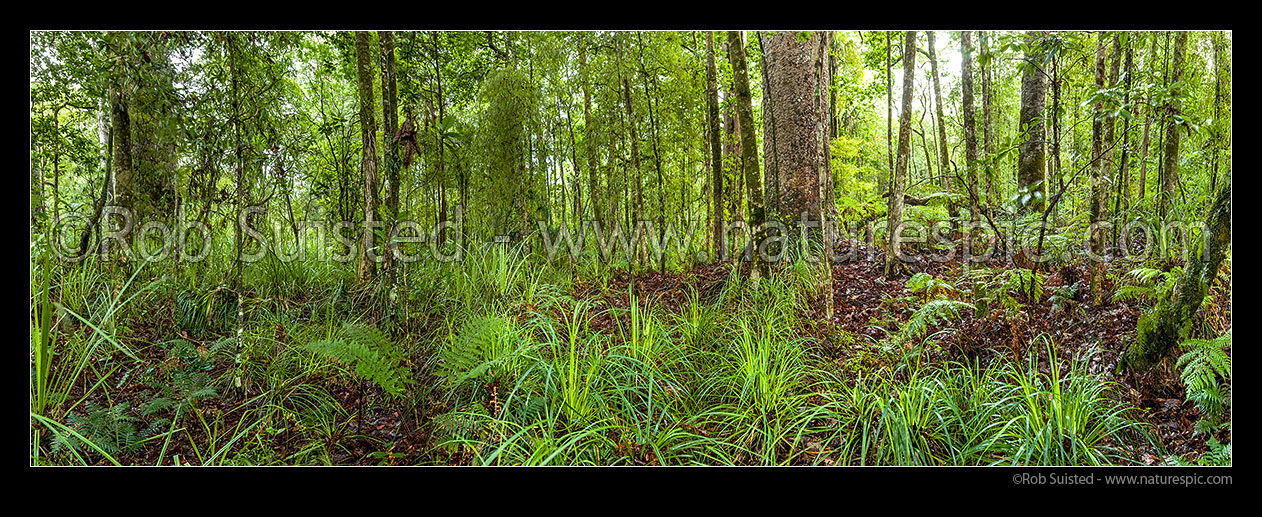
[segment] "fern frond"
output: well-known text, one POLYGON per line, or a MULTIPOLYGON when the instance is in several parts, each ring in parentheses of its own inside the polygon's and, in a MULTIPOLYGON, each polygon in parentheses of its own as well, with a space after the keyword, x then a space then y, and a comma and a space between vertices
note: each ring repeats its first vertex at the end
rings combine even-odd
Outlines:
POLYGON ((358 324, 346 323, 343 328, 340 339, 325 339, 307 343, 304 348, 316 354, 353 367, 357 376, 372 381, 388 393, 395 396, 401 396, 405 385, 409 380, 407 371, 401 364, 402 355, 382 332, 374 328, 358 324))
POLYGON ((1206 417, 1210 426, 1215 425, 1229 402, 1229 396, 1224 393, 1224 385, 1220 382, 1231 379, 1231 360, 1225 349, 1231 345, 1231 332, 1229 331, 1222 336, 1211 340, 1195 339, 1185 341, 1179 346, 1186 351, 1176 360, 1176 368, 1180 370, 1181 379, 1184 385, 1187 399, 1193 401, 1206 417))
POLYGON ((962 310, 967 309, 971 310, 975 308, 973 304, 952 300, 934 300, 927 303, 915 312, 909 320, 903 324, 900 330, 900 337, 904 340, 916 340, 923 336, 931 326, 939 325, 947 321, 960 318, 962 310))
POLYGON ((1117 287, 1112 298, 1113 302, 1132 301, 1139 301, 1153 297, 1155 293, 1153 288, 1140 285, 1122 285, 1117 287))

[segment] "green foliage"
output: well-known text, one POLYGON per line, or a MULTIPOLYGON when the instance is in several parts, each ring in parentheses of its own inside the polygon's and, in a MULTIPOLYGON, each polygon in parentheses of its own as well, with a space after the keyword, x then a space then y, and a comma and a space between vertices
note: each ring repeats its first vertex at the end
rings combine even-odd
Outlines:
POLYGON ((975 305, 966 302, 944 299, 936 299, 926 303, 917 310, 899 329, 899 340, 906 344, 917 341, 925 335, 929 328, 940 325, 949 321, 961 318, 963 310, 975 310, 975 305))
POLYGON ((1054 312, 1063 312, 1074 313, 1081 315, 1085 312, 1083 307, 1077 300, 1081 287, 1081 283, 1077 283, 1067 286, 1053 286, 1049 300, 1052 304, 1051 310, 1054 312))
POLYGON ((1022 319, 1021 312, 1024 306, 1021 300, 1040 300, 1044 292, 1042 276, 1029 269, 1017 268, 1000 270, 985 268, 971 269, 965 276, 971 287, 971 295, 979 316, 988 318, 993 311, 998 311, 1009 320, 1022 319))
POLYGON ((1182 267, 1175 267, 1166 272, 1159 269, 1140 267, 1127 272, 1124 279, 1128 282, 1118 286, 1113 295, 1113 301, 1117 302, 1132 300, 1143 301, 1151 303, 1161 299, 1169 299, 1175 287, 1182 277, 1182 267))
POLYGON ((1201 412, 1202 418, 1197 424, 1197 432, 1207 432, 1217 427, 1230 403, 1230 387, 1228 383, 1231 378, 1231 359, 1226 350, 1231 344, 1231 330, 1223 335, 1212 340, 1192 339, 1183 342, 1179 347, 1183 351, 1175 365, 1180 371, 1180 377, 1185 387, 1187 399, 1194 402, 1201 412))
POLYGON ((305 349, 316 354, 354 368, 355 373, 358 377, 373 382, 386 392, 394 396, 401 396, 406 385, 411 382, 408 370, 401 364, 403 357, 401 352, 384 333, 373 327, 348 322, 343 325, 340 336, 335 339, 328 338, 307 343, 305 349))
POLYGON ((520 334, 512 320, 499 316, 476 316, 465 319, 460 329, 439 352, 439 361, 435 371, 455 387, 468 381, 485 377, 489 379, 506 379, 519 373, 516 359, 530 343, 518 341, 520 334))
POLYGON ((1032 354, 1029 367, 1017 378, 1021 389, 1020 419, 1014 424, 1013 433, 1018 440, 1012 457, 1015 464, 1066 465, 1097 465, 1108 464, 1126 457, 1125 451, 1114 445, 1120 436, 1137 431, 1139 424, 1126 416, 1129 408, 1112 400, 1108 392, 1114 389, 1113 384, 1102 380, 1100 374, 1090 374, 1084 371, 1086 361, 1072 361, 1068 373, 1062 376, 1053 344, 1046 340, 1049 373, 1041 373, 1037 354, 1032 354))
POLYGON ((935 277, 927 273, 919 272, 907 280, 906 285, 911 293, 919 295, 921 301, 926 302, 934 300, 953 299, 959 299, 962 295, 962 291, 952 283, 935 277))
POLYGON ((136 426, 142 423, 141 419, 131 416, 127 402, 104 408, 94 402, 88 402, 84 408, 84 415, 70 413, 67 417, 67 425, 78 434, 60 434, 52 444, 51 453, 56 454, 63 448, 72 448, 81 454, 96 449, 109 456, 116 456, 121 453, 134 451, 145 438, 158 432, 158 426, 151 426, 147 429, 137 430, 136 426))

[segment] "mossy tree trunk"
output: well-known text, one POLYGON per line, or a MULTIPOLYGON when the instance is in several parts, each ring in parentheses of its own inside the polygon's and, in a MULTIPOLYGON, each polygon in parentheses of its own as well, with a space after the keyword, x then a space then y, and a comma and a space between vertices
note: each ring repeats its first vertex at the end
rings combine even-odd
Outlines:
POLYGON ((1143 372, 1148 370, 1180 343, 1190 337, 1196 321, 1195 317, 1222 262, 1231 243, 1231 186, 1228 178, 1219 192, 1207 216, 1205 229, 1207 233, 1203 236, 1200 249, 1192 255, 1179 286, 1170 299, 1160 300, 1155 308, 1142 316, 1139 321, 1135 340, 1124 353, 1118 365, 1118 369, 1128 368, 1134 371, 1143 372))
POLYGON ((1045 106, 1045 97, 1047 86, 1047 76, 1042 67, 1045 58, 1041 42, 1044 33, 1036 31, 1028 31, 1025 38, 1029 48, 1024 57, 1025 64, 1022 68, 1021 99, 1019 123, 1019 130, 1022 135, 1018 153, 1018 173, 1019 209, 1026 212, 1035 213, 1043 211, 1047 200, 1047 180, 1044 126, 1043 114, 1045 106))

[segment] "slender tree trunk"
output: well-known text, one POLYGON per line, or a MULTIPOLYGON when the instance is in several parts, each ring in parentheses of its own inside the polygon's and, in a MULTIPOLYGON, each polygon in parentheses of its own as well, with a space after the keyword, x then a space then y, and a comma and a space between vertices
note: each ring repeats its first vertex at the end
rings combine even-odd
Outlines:
MULTIPOLYGON (((1161 179, 1162 179, 1162 193, 1159 202, 1158 214, 1164 219, 1168 213, 1178 188, 1178 158, 1180 141, 1179 126, 1175 117, 1181 113, 1181 107, 1178 101, 1172 100, 1166 104, 1166 112, 1167 122, 1161 179)), ((1182 77, 1184 66, 1184 57, 1188 36, 1188 31, 1180 31, 1175 39, 1173 66, 1170 83, 1176 85, 1172 94, 1176 97, 1181 87, 1177 86, 1182 77)))
POLYGON ((967 188, 969 192, 970 214, 970 226, 969 239, 966 246, 971 246, 974 230, 980 227, 980 203, 977 167, 977 142, 975 125, 972 58, 973 50, 972 38, 970 31, 961 31, 962 62, 961 67, 961 85, 962 105, 961 109, 965 150, 965 164, 967 172, 967 188))
MULTIPOLYGON (((634 229, 638 222, 643 216, 643 187, 641 161, 635 115, 629 77, 623 73, 621 62, 621 52, 618 54, 618 74, 622 89, 623 101, 628 128, 628 137, 630 142, 631 162, 634 169, 635 184, 634 189, 634 202, 633 213, 627 216, 628 229, 634 236, 634 229)), ((642 264, 644 256, 644 247, 637 243, 632 263, 637 266, 642 264)))
POLYGON ((588 164, 588 179, 589 183, 588 192, 593 219, 599 224, 603 221, 600 200, 598 162, 597 164, 595 137, 595 124, 591 110, 592 103, 587 72, 587 41, 584 37, 579 44, 579 69, 584 105, 585 150, 588 164))
POLYGON ((746 54, 742 34, 738 31, 728 31, 729 57, 732 66, 736 101, 736 109, 740 125, 741 147, 742 152, 741 167, 746 185, 749 209, 748 221, 753 230, 753 240, 750 244, 757 266, 750 275, 755 279, 768 276, 769 266, 758 249, 765 234, 765 217, 763 201, 762 182, 758 160, 757 143, 753 121, 752 104, 747 73, 746 54))
POLYGON ((371 33, 359 30, 356 34, 356 48, 359 94, 359 103, 362 149, 362 165, 364 177, 363 187, 364 207, 364 225, 358 264, 358 275, 361 280, 366 280, 374 276, 375 264, 371 257, 371 250, 374 246, 374 225, 376 221, 377 187, 377 158, 374 113, 374 103, 371 56, 371 33))
MULTIPOLYGON (((1123 204, 1128 202, 1130 198, 1128 159, 1131 145, 1131 119, 1126 117, 1120 140, 1122 147, 1116 182, 1114 210, 1114 225, 1112 239, 1113 243, 1118 243, 1120 234, 1123 215, 1123 204)), ((1135 36, 1131 35, 1127 40, 1125 51, 1125 79, 1123 104, 1129 111, 1130 107, 1130 91, 1132 86, 1134 47, 1132 43, 1135 36)))
POLYGON ((906 183, 907 168, 910 156, 911 107, 915 72, 914 68, 916 31, 906 31, 904 58, 904 74, 897 160, 891 183, 891 193, 887 218, 887 251, 885 263, 885 277, 892 279, 900 272, 895 264, 900 264, 902 216, 906 183))
POLYGON ((712 181, 712 245, 716 258, 723 258, 727 256, 727 252, 722 234, 725 219, 723 207, 723 191, 722 148, 720 130, 717 74, 714 31, 708 31, 707 36, 707 61, 706 65, 707 87, 707 113, 712 181))
MULTIPOLYGON (((1151 93, 1145 103, 1147 105, 1144 129, 1141 147, 1139 189, 1138 200, 1140 204, 1146 200, 1146 189, 1148 165, 1148 158, 1150 146, 1150 129, 1154 118, 1154 113, 1155 109, 1152 105, 1151 93)), ((1149 72, 1150 79, 1151 81, 1157 56, 1157 37, 1155 34, 1151 36, 1152 42, 1149 58, 1145 61, 1145 67, 1149 72)))
MULTIPOLYGON (((1107 137, 1102 119, 1106 117, 1103 100, 1097 96, 1092 119, 1092 155, 1094 164, 1090 175, 1091 197, 1089 215, 1090 241, 1092 250, 1096 256, 1091 257, 1092 262, 1091 296, 1093 305, 1099 305, 1102 297, 1102 274, 1103 270, 1100 255, 1103 251, 1102 231, 1099 226, 1103 219, 1103 202, 1106 191, 1103 184, 1107 166, 1104 154, 1104 141, 1107 137)), ((1095 57, 1095 88, 1097 92, 1104 90, 1106 83, 1106 70, 1105 66, 1107 54, 1106 33, 1102 31, 1098 35, 1095 57)))
MULTIPOLYGON (((887 107, 887 152, 888 170, 892 176, 895 166, 895 157, 893 135, 893 90, 892 67, 892 52, 891 31, 885 31, 886 47, 886 65, 887 107)), ((878 185, 878 189, 881 190, 882 185, 878 185)))
POLYGON ((92 215, 80 236, 77 256, 84 257, 88 250, 91 238, 98 227, 100 217, 107 200, 110 186, 113 179, 113 149, 114 131, 105 131, 106 149, 105 158, 105 176, 94 206, 92 215))
MULTIPOLYGON (((397 102, 394 45, 392 31, 378 31, 382 92, 382 126, 385 143, 385 173, 389 186, 386 193, 387 223, 384 229, 387 236, 391 236, 399 215, 399 190, 400 176, 397 102)), ((386 284, 392 286, 395 281, 394 245, 389 245, 385 251, 383 268, 386 276, 386 284)))
POLYGON ((234 152, 236 160, 236 182, 234 234, 234 265, 233 288, 239 290, 242 286, 242 228, 240 222, 244 207, 248 186, 245 181, 244 149, 243 140, 244 125, 241 117, 240 80, 240 73, 237 63, 237 36, 233 33, 227 33, 230 67, 231 87, 232 120, 234 144, 234 152))
POLYGON ((950 166, 950 160, 948 144, 940 90, 940 82, 937 64, 935 38, 935 31, 926 31, 928 38, 928 49, 932 80, 940 156, 939 172, 942 177, 942 188, 947 192, 952 192, 951 177, 948 171, 950 166))
POLYGON ((983 139, 983 151, 986 157, 985 162, 985 172, 987 187, 987 195, 988 205, 993 208, 996 199, 995 178, 994 167, 992 162, 994 158, 993 137, 993 127, 991 85, 991 67, 989 63, 992 58, 989 53, 989 35, 984 31, 979 31, 981 53, 984 58, 981 63, 982 79, 983 139))

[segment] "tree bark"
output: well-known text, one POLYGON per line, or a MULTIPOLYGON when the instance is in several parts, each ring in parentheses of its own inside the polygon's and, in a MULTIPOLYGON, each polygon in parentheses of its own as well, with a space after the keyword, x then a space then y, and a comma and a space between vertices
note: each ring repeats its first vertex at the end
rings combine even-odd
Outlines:
MULTIPOLYGON (((399 217, 399 185, 400 179, 398 123, 394 45, 392 31, 378 31, 382 92, 382 127, 385 140, 385 155, 384 168, 389 187, 386 192, 387 224, 384 229, 387 236, 393 235, 393 226, 399 217)), ((395 280, 394 245, 390 245, 385 252, 383 268, 385 272, 387 285, 393 285, 395 280)))
MULTIPOLYGON (((1144 129, 1141 147, 1139 189, 1138 200, 1141 204, 1146 198, 1146 188, 1148 165, 1148 157, 1150 148, 1151 136, 1150 130, 1154 118, 1154 113, 1155 109, 1151 106, 1151 95, 1149 95, 1146 102, 1147 105, 1144 129)), ((1154 33, 1151 37, 1152 43, 1149 58, 1145 61, 1145 66, 1150 72, 1154 69, 1157 55, 1157 38, 1154 33)), ((1150 81, 1155 79, 1150 76, 1150 81)))
POLYGON ((1164 358, 1176 347, 1191 336, 1196 323, 1196 316, 1231 244, 1231 183, 1226 179, 1206 217, 1206 233, 1201 240, 1201 247, 1192 255, 1177 289, 1169 298, 1160 300, 1154 309, 1140 317, 1135 338, 1118 362, 1118 371, 1129 369, 1136 372, 1145 372, 1164 358))
POLYGON ((364 212, 364 224, 357 272, 360 280, 367 280, 373 276, 375 271, 375 263, 370 256, 375 241, 374 229, 377 207, 377 157, 374 114, 374 102, 371 54, 371 33, 359 30, 356 34, 356 46, 362 154, 364 212))
POLYGON ((948 193, 952 191, 951 182, 951 176, 949 172, 950 160, 945 121, 943 111, 939 77, 936 54, 935 31, 926 31, 928 38, 928 49, 934 98, 939 149, 939 172, 942 178, 941 183, 944 190, 948 193))
POLYGON ((707 113, 712 181, 712 246, 716 257, 726 257, 727 251, 723 241, 722 230, 725 218, 723 207, 723 185, 722 148, 720 130, 717 74, 714 31, 708 31, 707 36, 707 59, 706 66, 707 88, 707 113))
POLYGON ((588 193, 593 218, 599 226, 603 219, 600 202, 599 179, 599 174, 596 154, 595 137, 595 122, 592 117, 591 108, 592 104, 587 71, 587 42, 584 38, 579 44, 579 71, 581 78, 581 84, 584 102, 584 117, 585 147, 588 166, 588 178, 589 182, 588 193))
POLYGON ((1105 140, 1111 138, 1108 134, 1112 128, 1106 126, 1104 120, 1107 116, 1102 98, 1097 95, 1106 87, 1106 61, 1107 53, 1106 40, 1107 34, 1102 31, 1098 34, 1095 56, 1095 87, 1097 94, 1093 109, 1092 126, 1092 155, 1094 164, 1090 176, 1091 196, 1089 210, 1090 245, 1095 256, 1091 256, 1092 264, 1091 293, 1092 305, 1099 305, 1102 298, 1103 275, 1102 258, 1104 240, 1102 230, 1099 226, 1104 218, 1104 203, 1107 193, 1104 183, 1108 166, 1105 147, 1105 140))
MULTIPOLYGON (((962 122, 965 147, 965 164, 967 172, 967 187, 969 194, 971 228, 978 228, 980 224, 980 199, 977 169, 977 142, 975 125, 972 57, 973 49, 972 39, 970 31, 961 31, 962 62, 961 67, 962 122)), ((973 232, 970 232, 970 245, 973 232)))
POLYGON ((1020 130, 1023 134, 1018 153, 1018 170, 1019 208, 1027 211, 1038 212, 1042 211, 1046 205, 1047 195, 1047 175, 1045 159, 1044 111, 1047 82, 1045 73, 1042 68, 1043 62, 1043 52, 1040 48, 1043 35, 1038 31, 1028 31, 1025 36, 1030 49, 1025 55, 1022 76, 1020 117, 1020 130))
POLYGON ((887 216, 887 249, 884 274, 888 278, 893 278, 900 272, 896 267, 900 259, 903 198, 905 194, 907 165, 910 159, 910 149, 911 109, 914 80, 915 45, 916 31, 906 31, 904 57, 904 74, 897 160, 891 183, 891 194, 887 216))
MULTIPOLYGON (((791 229, 802 223, 819 224, 821 231, 817 236, 803 228, 808 242, 801 242, 801 246, 809 246, 809 240, 819 243, 825 256, 824 261, 827 269, 831 241, 826 229, 829 213, 827 190, 831 188, 829 135, 831 123, 828 95, 830 82, 828 59, 831 32, 814 31, 803 41, 793 30, 759 34, 763 43, 764 89, 763 119, 767 138, 764 150, 768 183, 775 177, 779 199, 771 215, 791 229)), ((831 318, 831 274, 823 285, 826 315, 831 318)))
POLYGON ((765 234, 765 217, 763 201, 762 182, 758 160, 757 144, 752 113, 752 102, 747 74, 746 55, 742 34, 738 31, 728 31, 729 58, 733 71, 737 115, 740 125, 741 146, 742 154, 741 165, 746 185, 749 209, 748 219, 750 227, 754 230, 750 245, 757 266, 750 275, 755 279, 768 276, 768 264, 759 251, 759 246, 765 234))
MULTIPOLYGON (((1165 107, 1167 122, 1161 177, 1162 183, 1162 192, 1159 200, 1158 213, 1163 219, 1167 216, 1178 187, 1178 158, 1180 141, 1179 126, 1176 117, 1182 112, 1178 100, 1171 100, 1165 107)), ((1177 97, 1181 88, 1178 84, 1182 77, 1184 66, 1184 57, 1188 36, 1188 31, 1180 31, 1175 39, 1175 44, 1172 70, 1170 84, 1175 85, 1172 97, 1177 97)))
POLYGON ((987 187, 987 198, 988 204, 992 209, 996 199, 994 167, 992 163, 994 150, 993 145, 993 127, 991 85, 991 70, 989 50, 989 35, 984 31, 979 31, 979 35, 982 59, 981 66, 982 82, 983 138, 983 151, 986 157, 985 162, 985 172, 987 187))

